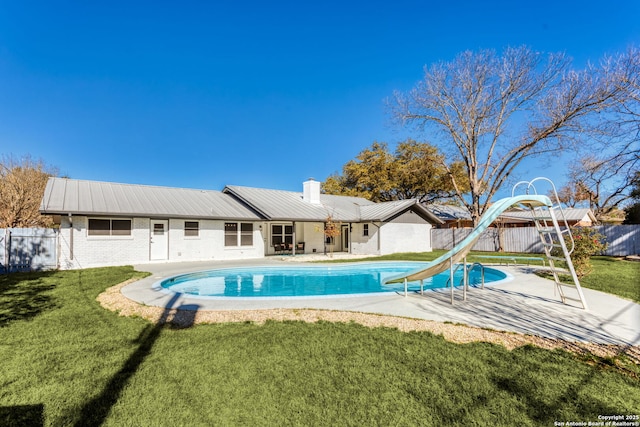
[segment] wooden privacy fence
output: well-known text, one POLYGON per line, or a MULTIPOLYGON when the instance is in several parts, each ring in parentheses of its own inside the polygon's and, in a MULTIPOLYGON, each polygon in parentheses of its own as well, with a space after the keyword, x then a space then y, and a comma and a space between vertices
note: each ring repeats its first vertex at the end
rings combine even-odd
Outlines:
POLYGON ((606 237, 606 241, 608 244, 608 249, 604 254, 614 256, 623 256, 640 254, 640 225, 602 225, 592 227, 606 237))
POLYGON ((19 271, 28 271, 54 269, 58 267, 58 235, 57 230, 53 229, 35 228, 10 228, 6 229, 0 229, 0 273, 7 273, 19 271))
MULTIPOLYGON (((506 252, 543 253, 543 248, 535 227, 515 227, 513 228, 489 228, 484 231, 474 246, 472 250, 495 252, 502 250, 506 252)), ((608 248, 604 255, 615 256, 626 256, 640 253, 640 225, 605 225, 591 227, 605 236, 608 248)), ((472 232, 471 228, 453 228, 449 229, 432 229, 432 245, 434 249, 442 249, 449 250, 472 232)))

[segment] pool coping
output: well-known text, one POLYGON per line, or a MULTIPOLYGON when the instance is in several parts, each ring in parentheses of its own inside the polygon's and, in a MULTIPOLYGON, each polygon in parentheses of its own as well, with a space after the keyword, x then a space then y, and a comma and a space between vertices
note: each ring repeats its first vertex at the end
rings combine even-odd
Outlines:
POLYGON ((288 262, 277 259, 264 258, 251 260, 189 263, 166 263, 135 265, 136 270, 152 272, 151 276, 125 286, 121 291, 125 297, 144 305, 160 307, 187 307, 193 310, 212 310, 217 311, 283 309, 312 309, 359 312, 418 319, 458 323, 484 328, 535 335, 563 340, 609 344, 640 345, 640 333, 637 327, 640 322, 640 305, 610 294, 582 288, 591 310, 586 311, 575 306, 562 304, 552 282, 533 274, 536 266, 490 266, 513 275, 513 280, 485 287, 485 289, 471 288, 466 301, 462 300, 462 291, 456 288, 454 305, 450 304, 449 290, 431 290, 423 295, 411 293, 406 297, 401 293, 344 297, 255 299, 247 298, 232 301, 233 298, 203 299, 152 290, 153 283, 173 275, 217 268, 251 266, 283 265, 288 262))

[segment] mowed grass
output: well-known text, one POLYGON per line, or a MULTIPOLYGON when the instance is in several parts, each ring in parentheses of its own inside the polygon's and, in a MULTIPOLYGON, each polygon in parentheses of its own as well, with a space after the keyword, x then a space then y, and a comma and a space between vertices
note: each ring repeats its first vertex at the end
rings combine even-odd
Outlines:
POLYGON ((585 287, 617 295, 634 301, 640 303, 640 262, 628 261, 612 257, 597 256, 591 258, 591 262, 594 267, 594 271, 587 276, 581 279, 581 284, 585 287))
POLYGON ((94 298, 107 287, 131 278, 145 275, 127 267, 61 272, 0 276, 0 425, 106 425, 110 426, 209 425, 500 425, 552 425, 555 420, 597 421, 601 414, 635 414, 640 406, 640 381, 636 372, 617 368, 615 363, 594 363, 562 351, 551 351, 529 346, 510 351, 498 345, 483 343, 458 345, 426 332, 405 333, 389 328, 367 328, 356 324, 283 322, 199 325, 181 329, 153 324, 139 318, 125 318, 101 308, 94 298))

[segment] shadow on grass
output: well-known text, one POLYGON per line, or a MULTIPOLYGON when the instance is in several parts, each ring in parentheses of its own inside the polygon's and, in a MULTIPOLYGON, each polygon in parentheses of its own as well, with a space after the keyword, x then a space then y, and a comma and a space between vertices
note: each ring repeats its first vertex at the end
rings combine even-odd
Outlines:
POLYGON ((44 425, 44 404, 37 404, 35 405, 22 405, 8 406, 4 407, 0 406, 0 425, 7 427, 14 427, 23 426, 36 427, 44 425))
MULTIPOLYGON (((521 402, 528 419, 539 425, 552 425, 556 421, 565 421, 562 417, 563 409, 569 405, 579 405, 578 412, 584 413, 587 418, 580 421, 598 421, 597 415, 617 413, 621 411, 614 406, 607 405, 600 396, 583 393, 583 389, 593 382, 599 367, 591 367, 588 373, 574 383, 568 382, 563 393, 554 399, 549 399, 533 386, 527 373, 511 372, 507 375, 496 376, 492 379, 498 388, 512 395, 517 396, 521 402)), ((543 352, 547 350, 536 349, 532 346, 527 346, 515 351, 528 352, 543 352)))
POLYGON ((158 322, 147 326, 142 330, 134 342, 138 344, 137 348, 114 375, 106 385, 101 393, 91 400, 87 402, 81 410, 79 419, 74 426, 97 426, 102 424, 106 419, 111 409, 119 399, 122 391, 150 353, 165 326, 174 329, 190 328, 194 323, 196 314, 199 306, 195 305, 183 305, 176 307, 177 312, 172 311, 173 306, 179 298, 180 294, 175 294, 167 304, 158 322))
POLYGON ((45 279, 55 273, 51 272, 43 272, 41 273, 15 273, 4 275, 0 275, 0 327, 8 326, 12 321, 27 320, 33 318, 44 311, 56 308, 55 302, 52 296, 46 293, 55 288, 56 284, 49 282, 45 279))

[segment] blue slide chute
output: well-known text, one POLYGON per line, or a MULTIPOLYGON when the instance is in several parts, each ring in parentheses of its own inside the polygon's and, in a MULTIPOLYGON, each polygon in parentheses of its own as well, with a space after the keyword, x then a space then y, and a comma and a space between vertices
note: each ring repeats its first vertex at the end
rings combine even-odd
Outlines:
POLYGON ((385 284, 398 283, 406 280, 410 282, 425 279, 445 271, 449 269, 452 264, 456 264, 466 257, 484 230, 488 228, 505 210, 517 205, 523 205, 528 208, 539 207, 544 206, 548 208, 552 208, 552 203, 549 197, 542 195, 521 195, 501 199, 491 205, 481 218, 479 222, 470 235, 464 239, 448 252, 434 260, 430 262, 426 266, 416 270, 387 278, 384 282, 385 284))

